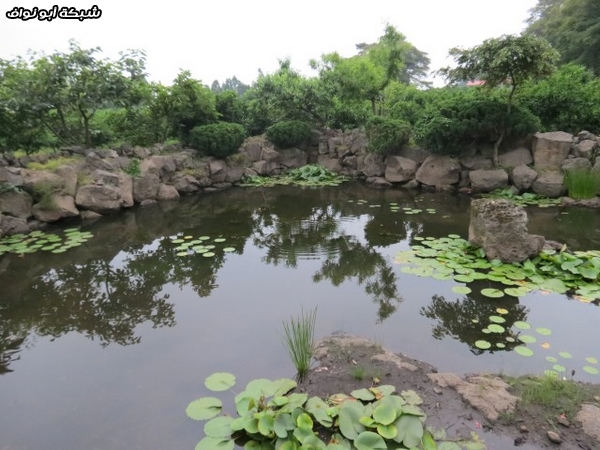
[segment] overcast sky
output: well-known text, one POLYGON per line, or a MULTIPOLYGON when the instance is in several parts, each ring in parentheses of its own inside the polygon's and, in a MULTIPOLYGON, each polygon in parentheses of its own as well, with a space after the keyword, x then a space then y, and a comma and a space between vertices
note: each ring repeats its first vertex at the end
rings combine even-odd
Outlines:
POLYGON ((180 69, 190 70, 195 77, 210 85, 215 78, 221 82, 234 75, 247 84, 256 79, 259 67, 265 73, 276 71, 278 58, 290 57, 293 67, 309 75, 308 60, 336 50, 345 57, 355 54, 355 43, 374 42, 382 35, 386 21, 392 23, 417 48, 428 53, 432 61, 431 68, 436 69, 452 63, 447 57, 448 49, 455 46, 469 47, 481 43, 484 39, 522 31, 530 8, 537 4, 536 0, 383 0, 352 1, 324 0, 279 1, 265 0, 194 1, 142 2, 122 0, 73 1, 61 4, 58 0, 44 1, 0 0, 0 58, 7 59, 26 54, 27 50, 51 52, 68 50, 68 39, 74 38, 85 48, 100 46, 107 57, 115 58, 119 51, 133 48, 146 50, 147 56, 147 70, 152 80, 170 84, 180 69), (96 4, 102 12, 101 18, 83 20, 57 19, 50 21, 8 19, 5 13, 17 6, 28 8, 51 8, 54 4, 87 9, 96 4))

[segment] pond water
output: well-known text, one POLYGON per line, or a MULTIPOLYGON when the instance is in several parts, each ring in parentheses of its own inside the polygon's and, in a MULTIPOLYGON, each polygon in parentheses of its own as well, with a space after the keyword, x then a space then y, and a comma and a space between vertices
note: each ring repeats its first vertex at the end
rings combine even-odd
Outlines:
MULTIPOLYGON (((600 308, 562 295, 533 292, 521 298, 489 299, 479 294, 480 287, 498 287, 491 281, 471 283, 473 294, 459 295, 451 290, 458 283, 402 273, 393 256, 417 243, 416 237, 441 237, 453 233, 467 238, 469 198, 443 194, 412 194, 399 190, 372 190, 355 181, 336 188, 306 188, 236 189, 132 210, 83 226, 95 236, 85 244, 61 254, 40 252, 23 255, 0 255, 0 450, 109 449, 192 449, 201 436, 201 425, 186 418, 184 410, 190 400, 207 394, 202 380, 216 370, 235 373, 241 386, 253 378, 293 377, 295 371, 281 342, 284 320, 317 307, 317 339, 338 330, 367 337, 392 350, 429 362, 443 371, 462 373, 486 371, 515 375, 542 372, 552 366, 545 358, 553 355, 578 380, 598 382, 600 377, 582 371, 588 357, 600 358, 600 308), (473 343, 486 337, 481 327, 498 308, 505 308, 508 323, 520 320, 552 331, 529 346, 535 354, 527 358, 510 351, 513 346, 480 350, 473 343), (199 254, 178 256, 174 236, 210 237, 212 258, 199 254), (390 210, 390 203, 424 210, 416 215, 390 210), (570 358, 561 357, 558 352, 569 352, 570 358)), ((574 250, 600 249, 600 215, 593 210, 554 208, 530 208, 530 231, 567 244, 574 250)))

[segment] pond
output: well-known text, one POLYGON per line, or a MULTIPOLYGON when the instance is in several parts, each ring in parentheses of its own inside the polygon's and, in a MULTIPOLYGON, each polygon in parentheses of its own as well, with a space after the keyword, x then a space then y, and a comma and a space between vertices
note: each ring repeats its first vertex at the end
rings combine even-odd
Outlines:
MULTIPOLYGON (((192 449, 201 437, 201 425, 185 417, 187 402, 208 394, 202 383, 206 376, 220 370, 237 374, 239 386, 254 378, 293 377, 294 370, 281 339, 284 320, 317 307, 317 339, 338 331, 365 336, 388 348, 457 373, 487 371, 507 374, 542 373, 557 363, 565 367, 564 376, 597 383, 600 378, 581 369, 600 357, 600 307, 566 296, 535 291, 519 298, 488 299, 479 293, 481 287, 498 287, 493 281, 471 283, 473 294, 455 294, 456 281, 425 278, 403 272, 394 257, 426 237, 443 237, 453 233, 467 238, 469 198, 445 194, 413 194, 400 190, 372 190, 355 181, 336 188, 243 188, 135 209, 81 227, 94 236, 80 246, 63 253, 42 252, 0 255, 0 450, 49 449, 192 449), (534 356, 524 357, 513 351, 514 344, 482 350, 475 343, 490 336, 481 331, 500 307, 509 323, 524 321, 531 324, 537 342, 527 344, 534 356), (179 241, 214 247, 195 254, 179 241), (551 330, 551 335, 535 333, 536 328, 551 330), (422 210, 413 215, 402 207, 422 210)), ((594 210, 531 207, 530 231, 567 244, 574 250, 600 249, 600 215, 594 210)), ((51 229, 58 234, 78 222, 51 229)))

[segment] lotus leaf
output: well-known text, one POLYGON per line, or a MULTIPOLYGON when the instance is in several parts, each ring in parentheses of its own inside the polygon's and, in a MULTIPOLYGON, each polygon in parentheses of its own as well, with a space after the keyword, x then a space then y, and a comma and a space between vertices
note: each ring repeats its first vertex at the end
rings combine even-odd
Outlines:
POLYGON ((491 347, 491 343, 487 341, 483 340, 479 340, 475 342, 475 346, 478 348, 483 349, 488 349, 491 347))
POLYGON ((206 378, 204 383, 206 387, 210 390, 215 392, 224 391, 229 389, 235 385, 236 381, 236 377, 230 373, 224 372, 219 372, 211 375, 206 378))
POLYGON ((600 371, 596 368, 591 366, 584 366, 583 369, 586 372, 593 375, 597 375, 599 372, 600 371))
POLYGON ((514 348, 514 349, 516 353, 522 356, 528 357, 533 355, 534 353, 532 350, 527 347, 523 346, 518 346, 514 348))
POLYGON ((481 294, 487 297, 494 298, 499 298, 504 296, 503 292, 497 289, 491 288, 485 288, 481 290, 481 294))

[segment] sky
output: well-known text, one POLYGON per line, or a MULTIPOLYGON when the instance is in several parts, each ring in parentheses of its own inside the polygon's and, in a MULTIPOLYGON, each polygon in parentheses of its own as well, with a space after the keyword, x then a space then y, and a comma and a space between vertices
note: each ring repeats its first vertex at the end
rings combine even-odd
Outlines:
MULTIPOLYGON (((334 51, 346 57, 356 54, 355 44, 375 42, 383 33, 386 22, 392 24, 418 49, 429 54, 432 70, 452 64, 447 51, 453 47, 472 47, 491 37, 519 33, 524 29, 529 10, 538 0, 370 0, 366 1, 304 0, 298 2, 265 0, 194 1, 142 2, 131 0, 106 0, 61 2, 57 0, 45 1, 0 0, 0 59, 11 59, 18 55, 25 56, 29 50, 48 52, 67 51, 69 39, 75 39, 83 48, 100 47, 105 57, 116 59, 120 50, 141 49, 147 53, 147 71, 151 80, 170 85, 180 69, 190 70, 193 76, 209 86, 215 78, 221 82, 234 76, 249 85, 257 78, 259 68, 265 73, 272 73, 278 68, 278 59, 291 58, 292 67, 307 75, 313 74, 308 66, 309 60, 334 51), (79 20, 57 18, 51 21, 9 19, 6 14, 15 7, 51 9, 54 5, 89 9, 95 4, 102 13, 100 18, 79 20)), ((435 85, 443 85, 443 79, 434 79, 435 85)))

